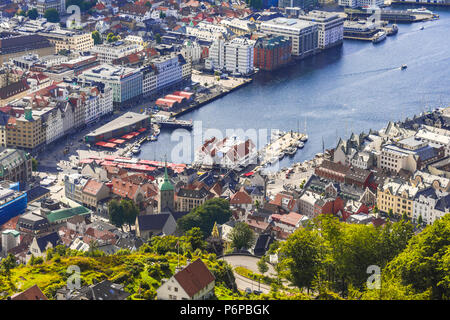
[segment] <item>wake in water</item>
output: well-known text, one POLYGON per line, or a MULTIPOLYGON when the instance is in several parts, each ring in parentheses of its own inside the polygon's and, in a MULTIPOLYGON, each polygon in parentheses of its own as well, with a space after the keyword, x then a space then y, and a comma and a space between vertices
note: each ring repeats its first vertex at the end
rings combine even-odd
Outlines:
POLYGON ((360 72, 351 73, 340 75, 340 77, 346 77, 358 75, 362 75, 367 74, 380 72, 393 70, 398 69, 400 70, 402 68, 399 66, 395 67, 385 68, 380 69, 364 71, 360 72))

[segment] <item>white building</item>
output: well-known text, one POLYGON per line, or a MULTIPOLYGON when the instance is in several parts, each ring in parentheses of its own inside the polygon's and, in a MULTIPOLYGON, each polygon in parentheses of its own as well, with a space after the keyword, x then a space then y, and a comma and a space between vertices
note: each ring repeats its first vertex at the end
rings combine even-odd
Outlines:
POLYGON ((181 53, 186 60, 186 61, 190 61, 192 63, 197 63, 200 61, 202 53, 202 48, 197 41, 186 40, 183 44, 183 46, 181 50, 181 53))
POLYGON ((418 131, 417 132, 415 136, 419 138, 424 141, 433 143, 444 147, 445 152, 445 156, 449 156, 450 154, 450 136, 443 135, 435 132, 430 131, 424 128, 423 128, 418 131))
POLYGON ((97 60, 101 63, 110 63, 114 60, 131 54, 143 50, 143 46, 136 43, 130 42, 118 41, 113 43, 107 44, 103 44, 94 46, 91 50, 91 54, 97 55, 97 60))
POLYGON ((318 34, 318 25, 313 22, 297 19, 280 18, 280 17, 261 23, 260 30, 264 33, 279 36, 283 36, 290 39, 292 44, 292 56, 305 57, 316 53, 319 49, 318 34))
POLYGON ((450 195, 447 193, 441 192, 431 187, 422 190, 417 193, 414 199, 413 204, 412 219, 414 222, 418 222, 420 215, 422 218, 422 222, 425 224, 433 224, 436 220, 440 218, 450 211, 450 195))
POLYGON ((299 16, 299 19, 313 22, 318 25, 318 38, 319 48, 326 49, 340 44, 343 42, 344 28, 344 19, 336 13, 313 10, 306 15, 299 16))
POLYGON ((215 280, 214 276, 200 258, 199 258, 178 272, 169 279, 165 281, 163 279, 163 283, 157 290, 157 300, 204 300, 214 295, 215 280))
POLYGON ((316 203, 321 197, 317 194, 313 192, 309 191, 306 191, 297 201, 298 205, 298 209, 300 213, 306 216, 311 219, 316 217, 315 216, 315 212, 314 208, 316 203))
POLYGON ((168 88, 180 83, 183 79, 183 67, 179 60, 178 54, 174 53, 168 55, 160 56, 152 60, 152 63, 155 67, 157 71, 157 75, 156 84, 158 91, 168 88))
POLYGON ((92 69, 87 70, 80 75, 78 79, 82 82, 88 83, 92 81, 103 83, 112 88, 113 102, 116 103, 120 103, 136 97, 142 94, 142 81, 143 77, 142 72, 138 69, 123 67, 118 67, 106 64, 102 64, 92 69))
POLYGON ((205 63, 205 67, 209 69, 223 69, 231 73, 246 75, 252 73, 254 69, 254 47, 255 41, 242 38, 237 38, 226 42, 222 39, 218 39, 210 46, 209 57, 205 63))
POLYGON ((364 8, 365 7, 375 7, 375 6, 379 7, 384 5, 384 0, 339 0, 338 2, 339 6, 355 8, 360 7, 364 8))

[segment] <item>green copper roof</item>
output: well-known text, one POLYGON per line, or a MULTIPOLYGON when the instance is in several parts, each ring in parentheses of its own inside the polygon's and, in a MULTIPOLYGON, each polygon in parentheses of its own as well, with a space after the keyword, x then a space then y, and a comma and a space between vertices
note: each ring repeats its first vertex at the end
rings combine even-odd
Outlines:
POLYGON ((48 221, 51 223, 55 222, 72 217, 77 215, 81 215, 90 214, 91 212, 92 211, 87 208, 82 206, 77 206, 79 207, 61 209, 50 212, 47 216, 48 221))
POLYGON ((161 186, 160 189, 160 191, 173 191, 174 189, 173 185, 170 182, 168 176, 167 169, 167 165, 165 168, 164 181, 161 186))

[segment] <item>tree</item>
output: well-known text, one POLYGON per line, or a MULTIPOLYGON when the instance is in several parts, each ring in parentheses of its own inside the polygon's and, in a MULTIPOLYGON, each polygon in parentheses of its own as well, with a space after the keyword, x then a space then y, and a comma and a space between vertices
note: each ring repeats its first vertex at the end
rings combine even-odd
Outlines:
POLYGON ((255 235, 254 233, 246 223, 241 222, 237 222, 234 227, 231 231, 230 234, 230 238, 232 242, 232 247, 237 249, 238 250, 245 248, 247 249, 254 245, 256 238, 255 240, 255 235))
POLYGON ((146 7, 151 8, 152 6, 151 2, 147 1, 145 4, 146 7))
POLYGON ((47 21, 52 23, 56 23, 60 21, 60 17, 58 12, 56 9, 52 8, 45 10, 44 16, 47 20, 47 21))
POLYGON ((32 158, 32 171, 37 171, 38 165, 38 160, 34 158, 32 158))
POLYGON ((391 207, 388 211, 388 216, 392 218, 393 216, 393 211, 391 207))
POLYGON ((24 16, 25 17, 26 16, 26 12, 22 10, 18 10, 16 13, 16 15, 20 16, 24 16))
POLYGON ((160 19, 164 19, 166 16, 166 14, 164 12, 160 11, 160 16, 159 14, 160 18, 160 19))
POLYGON ((198 249, 204 250, 206 247, 206 243, 203 239, 203 235, 201 230, 197 227, 195 227, 186 232, 185 236, 185 241, 189 242, 191 245, 193 251, 197 250, 198 249))
POLYGON ((402 216, 402 220, 406 220, 405 221, 408 219, 407 215, 405 211, 403 211, 402 216))
POLYGON ((27 12, 27 16, 32 20, 36 20, 37 19, 39 15, 37 10, 38 9, 34 8, 32 9, 27 12))
POLYGON ((419 225, 422 225, 423 221, 422 215, 419 215, 418 221, 417 221, 419 225))
POLYGON ((157 44, 160 44, 161 42, 161 35, 158 33, 156 33, 155 36, 155 40, 157 44))
POLYGON ((92 33, 92 37, 94 41, 94 45, 97 45, 102 43, 102 40, 99 32, 97 31, 93 31, 92 33))
POLYGON ((378 213, 379 211, 378 207, 375 205, 373 211, 374 213, 378 213))
POLYGON ((129 227, 130 232, 131 230, 131 225, 135 225, 136 218, 139 214, 139 209, 136 204, 132 200, 128 200, 122 199, 120 202, 120 207, 122 208, 123 216, 124 223, 127 223, 129 227))
POLYGON ((10 253, 7 257, 2 260, 0 264, 0 269, 2 273, 4 273, 9 279, 11 272, 10 274, 10 270, 16 267, 17 265, 16 259, 14 255, 10 253))
MULTIPOLYGON (((266 262, 266 257, 262 257, 257 263, 258 270, 264 277, 264 275, 269 269, 269 268, 266 262)), ((260 289, 260 281, 261 277, 259 277, 259 291, 260 289)))
POLYGON ((177 223, 181 231, 186 232, 191 229, 195 227, 199 227, 203 234, 204 239, 205 238, 212 233, 211 232, 215 223, 222 224, 226 222, 230 219, 231 215, 231 211, 229 207, 229 203, 227 200, 219 198, 214 198, 206 201, 205 203, 194 209, 189 213, 178 220, 177 223))
POLYGON ((118 200, 113 199, 108 203, 109 219, 111 223, 117 227, 121 228, 123 232, 123 226, 125 222, 125 218, 123 210, 123 207, 118 200))
POLYGON ((118 37, 112 33, 110 33, 108 34, 106 39, 108 43, 116 42, 118 39, 118 37))

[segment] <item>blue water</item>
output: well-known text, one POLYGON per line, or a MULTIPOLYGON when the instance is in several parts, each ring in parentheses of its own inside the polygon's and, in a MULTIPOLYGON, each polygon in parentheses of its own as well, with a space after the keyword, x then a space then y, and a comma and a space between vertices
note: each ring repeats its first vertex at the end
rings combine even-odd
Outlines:
MULTIPOLYGON (((309 139, 304 148, 291 158, 286 158, 281 161, 280 166, 287 166, 291 163, 311 159, 317 153, 322 151, 322 138, 326 149, 335 147, 338 137, 347 137, 353 132, 358 133, 372 129, 378 130, 384 127, 388 121, 397 121, 429 109, 444 106, 450 106, 450 10, 431 9, 440 15, 439 20, 410 24, 399 24, 399 33, 378 44, 368 42, 345 40, 343 46, 325 52, 273 73, 259 73, 253 83, 182 117, 202 122, 203 129, 216 128, 224 133, 227 128, 240 128, 296 130, 304 131, 306 118, 306 129, 309 139), (398 68, 404 63, 409 67, 403 71, 398 68)), ((162 131, 158 141, 144 145, 140 157, 147 159, 162 159, 166 154, 169 161, 174 161, 171 156, 176 142, 171 141, 171 131, 162 131)))

